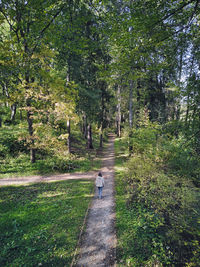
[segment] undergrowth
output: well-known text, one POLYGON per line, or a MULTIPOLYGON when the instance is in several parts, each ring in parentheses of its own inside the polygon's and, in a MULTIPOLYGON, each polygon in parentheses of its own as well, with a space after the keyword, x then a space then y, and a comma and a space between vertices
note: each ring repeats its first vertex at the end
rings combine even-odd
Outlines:
POLYGON ((198 179, 199 159, 191 149, 187 148, 183 150, 182 145, 183 141, 181 137, 176 141, 163 136, 159 136, 159 131, 149 126, 134 130, 131 141, 126 137, 121 139, 117 139, 115 144, 116 156, 116 209, 117 223, 116 221, 118 243, 117 252, 118 262, 119 266, 200 266, 200 242, 199 219, 200 215, 199 202, 200 194, 197 181, 198 179), (132 142, 133 150, 132 156, 128 154, 128 143, 132 142))
POLYGON ((52 144, 48 146, 46 144, 42 147, 39 147, 36 152, 36 161, 34 164, 30 162, 29 150, 24 136, 27 134, 23 127, 20 128, 20 125, 14 125, 10 126, 5 126, 1 129, 0 136, 0 178, 7 177, 19 176, 34 175, 40 175, 61 172, 85 172, 91 170, 95 170, 100 168, 100 161, 97 157, 97 151, 98 143, 97 136, 95 136, 94 141, 94 150, 89 150, 85 148, 86 139, 80 137, 80 131, 79 133, 75 131, 72 136, 73 146, 73 153, 69 154, 67 152, 67 146, 60 144, 52 144))

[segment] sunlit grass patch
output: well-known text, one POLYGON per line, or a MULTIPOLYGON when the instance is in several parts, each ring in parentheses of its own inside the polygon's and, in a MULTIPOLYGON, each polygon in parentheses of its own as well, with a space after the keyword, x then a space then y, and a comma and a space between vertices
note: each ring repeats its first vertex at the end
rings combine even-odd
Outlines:
POLYGON ((21 186, 15 187, 13 186, 0 188, 0 211, 1 215, 0 226, 0 240, 1 244, 0 257, 0 266, 69 266, 76 246, 79 234, 88 205, 93 195, 93 182, 86 180, 70 180, 70 181, 47 183, 34 184, 26 186, 21 186))

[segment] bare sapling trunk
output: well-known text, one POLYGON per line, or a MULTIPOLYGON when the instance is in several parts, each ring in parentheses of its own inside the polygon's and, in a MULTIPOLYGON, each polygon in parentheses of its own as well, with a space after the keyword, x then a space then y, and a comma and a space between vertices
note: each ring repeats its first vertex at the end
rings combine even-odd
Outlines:
POLYGON ((99 145, 101 149, 103 146, 103 125, 101 125, 100 130, 100 144, 99 145))
POLYGON ((36 159, 36 151, 34 147, 34 143, 33 130, 33 126, 32 111, 31 113, 28 109, 27 113, 27 117, 28 127, 30 138, 30 157, 31 163, 35 163, 36 159))
POLYGON ((68 153, 71 153, 71 129, 70 120, 67 120, 67 131, 68 135, 67 142, 68 149, 68 153))
MULTIPOLYGON (((31 105, 31 101, 32 101, 30 97, 29 96, 26 100, 27 112, 27 116, 28 130, 30 137, 30 159, 31 163, 35 163, 36 159, 36 153, 34 137, 33 120, 33 113, 31 105)), ((26 89, 30 88, 29 87, 29 81, 30 81, 29 77, 29 73, 27 72, 25 79, 26 79, 26 89)), ((34 79, 34 78, 32 78, 31 80, 33 83, 34 79)))
POLYGON ((120 137, 121 137, 121 89, 119 85, 118 84, 117 97, 118 102, 117 109, 117 136, 120 137))
POLYGON ((11 115, 10 120, 13 121, 15 120, 15 118, 17 107, 16 103, 15 102, 12 106, 11 104, 11 115))
POLYGON ((88 117, 84 116, 83 124, 84 134, 84 138, 87 139, 87 118, 88 117))
POLYGON ((132 140, 132 135, 133 119, 133 82, 134 81, 130 80, 129 96, 129 129, 130 127, 129 132, 129 154, 131 154, 133 150, 132 142, 131 138, 132 140))
POLYGON ((87 145, 88 149, 93 149, 92 136, 92 128, 91 124, 88 124, 87 131, 88 129, 87 134, 87 145))

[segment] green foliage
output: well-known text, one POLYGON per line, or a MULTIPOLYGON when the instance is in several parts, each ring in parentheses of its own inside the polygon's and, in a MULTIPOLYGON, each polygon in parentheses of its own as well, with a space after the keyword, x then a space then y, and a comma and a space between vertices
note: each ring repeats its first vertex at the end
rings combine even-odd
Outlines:
POLYGON ((0 228, 0 239, 1 243, 0 260, 0 266, 59 266, 70 265, 76 245, 82 223, 90 200, 93 195, 93 182, 85 180, 70 181, 51 183, 43 183, 26 186, 12 187, 1 187, 0 192, 0 211, 1 215, 0 228))
POLYGON ((152 152, 152 150, 156 150, 157 144, 157 139, 159 132, 158 130, 159 126, 153 125, 151 125, 151 126, 147 128, 143 128, 133 129, 131 135, 132 136, 130 141, 132 145, 134 148, 134 153, 138 153, 143 154, 143 153, 152 152))
POLYGON ((24 140, 20 140, 20 136, 25 133, 23 132, 25 131, 21 130, 18 126, 10 126, 8 127, 4 127, 0 132, 0 156, 1 158, 5 158, 8 154, 16 155, 20 152, 26 152, 27 150, 24 140))
MULTIPOLYGON (((199 160, 193 149, 183 146, 185 139, 180 137, 179 139, 165 136, 160 136, 159 131, 150 125, 133 130, 132 142, 133 146, 133 154, 122 169, 124 163, 119 161, 119 165, 116 169, 118 173, 117 178, 117 218, 118 254, 119 266, 197 266, 200 264, 199 245, 200 232, 199 231, 199 219, 200 210, 198 204, 200 196, 199 190, 193 183, 195 176, 197 182, 197 177, 200 164, 199 160)), ((122 159, 121 150, 124 146, 118 141, 116 148, 116 152, 122 159)), ((124 155, 128 152, 126 148, 124 155)))
POLYGON ((199 174, 200 162, 200 158, 192 144, 188 145, 187 139, 183 136, 179 136, 178 138, 165 136, 165 137, 160 138, 160 142, 159 155, 168 171, 174 174, 177 174, 181 176, 185 176, 186 177, 192 181, 197 185, 199 185, 199 174))
MULTIPOLYGON (((37 161, 33 164, 30 162, 28 153, 27 134, 23 124, 18 124, 14 126, 5 126, 1 128, 0 137, 0 177, 7 177, 24 175, 40 175, 58 172, 73 172, 77 171, 84 172, 93 169, 100 169, 100 160, 96 158, 96 150, 88 152, 90 151, 85 150, 85 141, 79 131, 74 131, 72 137, 72 141, 74 153, 69 155, 66 143, 66 139, 61 138, 60 130, 54 129, 52 127, 42 126, 43 132, 37 132, 38 140, 35 144, 37 147, 37 161)), ((98 135, 95 135, 94 142, 95 147, 98 147, 98 135)))

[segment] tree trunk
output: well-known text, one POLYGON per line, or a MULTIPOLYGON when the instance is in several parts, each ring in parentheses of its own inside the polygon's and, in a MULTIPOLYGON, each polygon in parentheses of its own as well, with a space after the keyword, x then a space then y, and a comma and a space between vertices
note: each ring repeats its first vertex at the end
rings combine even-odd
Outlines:
POLYGON ((188 120, 190 108, 190 97, 188 93, 187 100, 187 105, 185 118, 185 122, 186 126, 189 126, 188 120))
POLYGON ((87 145, 88 149, 93 149, 92 138, 92 129, 91 124, 88 124, 87 131, 87 145))
MULTIPOLYGON (((30 137, 30 159, 31 163, 35 163, 36 159, 36 151, 34 147, 35 141, 34 143, 34 139, 33 132, 34 134, 33 125, 33 120, 32 115, 33 117, 33 112, 31 110, 31 98, 27 98, 26 100, 27 112, 27 117, 28 129, 30 137)), ((30 88, 29 87, 29 83, 30 79, 28 71, 27 72, 25 75, 26 83, 26 89, 30 88)), ((34 81, 33 77, 32 79, 32 83, 34 81)))
POLYGON ((103 146, 103 125, 101 125, 100 130, 100 144, 99 145, 101 149, 103 146))
POLYGON ((84 138, 87 139, 87 118, 84 114, 83 127, 84 132, 83 135, 84 133, 84 138))
POLYGON ((121 88, 118 84, 117 95, 117 102, 118 100, 117 109, 117 136, 120 137, 121 137, 121 88))
POLYGON ((31 163, 35 163, 36 159, 36 151, 34 147, 33 129, 33 121, 31 117, 32 116, 32 112, 28 111, 27 112, 27 116, 28 128, 30 136, 31 143, 30 150, 30 157, 31 163))
POLYGON ((20 120, 22 121, 23 120, 22 111, 20 108, 20 120))
POLYGON ((68 136, 67 143, 68 149, 68 153, 71 153, 71 133, 70 120, 67 120, 67 130, 68 136))
POLYGON ((133 126, 133 82, 134 81, 130 80, 130 84, 129 95, 129 127, 132 128, 133 126))
POLYGON ((15 103, 12 105, 11 106, 11 117, 10 118, 12 122, 13 120, 14 122, 16 113, 17 105, 15 103))
POLYGON ((100 138, 99 142, 100 140, 99 147, 102 148, 103 146, 103 132, 105 125, 104 121, 105 115, 105 85, 103 82, 102 86, 101 95, 101 115, 100 130, 100 138))
POLYGON ((130 80, 129 96, 129 154, 130 156, 133 151, 132 140, 132 136, 133 120, 133 82, 134 81, 130 80))

